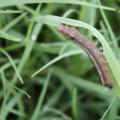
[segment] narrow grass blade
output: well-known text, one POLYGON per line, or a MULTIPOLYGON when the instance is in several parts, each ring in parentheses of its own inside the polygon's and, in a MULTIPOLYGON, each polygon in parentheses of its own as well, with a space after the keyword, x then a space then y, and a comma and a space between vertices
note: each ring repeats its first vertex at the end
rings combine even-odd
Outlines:
POLYGON ((23 80, 18 71, 15 64, 14 63, 10 55, 5 51, 1 48, 0 49, 0 50, 9 60, 15 71, 17 76, 22 84, 24 83, 23 80))
POLYGON ((41 110, 41 109, 43 102, 44 99, 48 88, 49 83, 52 73, 52 71, 50 70, 47 77, 43 87, 42 92, 41 92, 39 97, 38 102, 34 111, 32 115, 30 120, 36 120, 41 110))
POLYGON ((17 17, 9 23, 6 25, 5 26, 4 28, 3 26, 3 31, 7 31, 16 24, 23 18, 25 17, 27 13, 25 13, 21 14, 21 15, 17 17))
POLYGON ((45 65, 40 69, 35 72, 31 77, 33 77, 46 68, 51 65, 60 60, 69 56, 70 56, 82 53, 84 51, 77 50, 73 50, 75 51, 71 51, 58 56, 58 57, 55 58, 45 65))
POLYGON ((4 104, 6 93, 6 80, 5 75, 3 70, 0 71, 0 72, 3 85, 4 98, 3 102, 4 104))
POLYGON ((23 96, 21 95, 23 94, 19 93, 17 94, 11 99, 10 100, 4 108, 0 114, 0 120, 6 120, 7 115, 9 114, 9 110, 13 108, 18 102, 21 98, 23 96))
POLYGON ((26 4, 37 3, 55 3, 68 4, 72 4, 81 5, 89 7, 92 7, 99 8, 112 11, 116 11, 116 9, 114 8, 109 7, 105 6, 101 6, 96 4, 83 1, 75 0, 63 0, 65 1, 59 0, 33 0, 35 1, 31 0, 8 0, 4 1, 6 0, 1 0, 0 3, 0 7, 4 7, 16 5, 26 4))
POLYGON ((17 87, 14 88, 28 97, 30 100, 31 97, 27 92, 17 87))
POLYGON ((113 104, 117 97, 116 95, 111 102, 109 106, 105 112, 100 120, 105 120, 105 117, 109 110, 113 104))
POLYGON ((54 108, 45 107, 44 110, 46 112, 54 113, 55 114, 59 116, 62 116, 60 117, 66 120, 73 120, 71 118, 66 115, 61 111, 54 108))
POLYGON ((103 98, 107 100, 111 100, 111 97, 112 99, 115 92, 112 90, 100 85, 84 79, 76 77, 72 75, 70 75, 66 73, 62 70, 59 68, 53 68, 53 74, 55 75, 64 81, 66 81, 68 85, 74 85, 78 87, 76 88, 82 89, 92 94, 93 95, 103 98))
POLYGON ((78 93, 78 89, 76 88, 73 89, 72 98, 71 106, 72 108, 72 113, 75 119, 77 120, 78 118, 78 110, 79 112, 78 107, 78 95, 77 97, 78 93))
POLYGON ((0 14, 12 14, 21 13, 21 11, 15 10, 0 10, 0 14))
POLYGON ((1 30, 0 31, 0 37, 5 39, 8 40, 16 42, 21 42, 22 41, 21 38, 18 38, 5 32, 1 30))

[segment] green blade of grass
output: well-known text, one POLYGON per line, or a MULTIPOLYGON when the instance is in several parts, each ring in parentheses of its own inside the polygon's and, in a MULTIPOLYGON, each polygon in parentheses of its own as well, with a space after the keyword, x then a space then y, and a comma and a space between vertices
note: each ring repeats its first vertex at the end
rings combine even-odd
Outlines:
MULTIPOLYGON (((101 8, 100 11, 106 26, 109 32, 108 32, 112 42, 115 47, 118 48, 118 46, 116 42, 116 38, 114 33, 111 27, 109 22, 105 13, 101 8)), ((101 4, 100 0, 99 1, 100 6, 101 4)))
POLYGON ((28 12, 31 14, 34 14, 34 10, 28 6, 26 5, 21 5, 17 6, 18 8, 18 9, 27 11, 28 12))
POLYGON ((27 92, 17 87, 15 87, 15 89, 25 95, 30 99, 31 97, 27 92))
MULTIPOLYGON (((29 28, 27 32, 27 35, 25 40, 26 43, 26 45, 29 45, 31 39, 32 38, 33 40, 36 39, 36 36, 34 36, 34 34, 32 34, 32 30, 34 26, 34 23, 36 23, 34 22, 34 19, 36 19, 36 17, 38 16, 39 13, 39 11, 41 7, 41 4, 39 4, 35 12, 34 12, 30 25, 29 25, 29 28), (30 37, 32 37, 30 38, 30 37), (34 37, 33 36, 34 36, 34 37), (35 38, 34 38, 35 37, 35 38)), ((36 31, 37 31, 38 29, 36 31)))
POLYGON ((9 60, 15 71, 18 78, 22 84, 24 83, 22 78, 18 71, 18 69, 17 69, 15 64, 14 63, 14 62, 9 54, 1 48, 0 49, 0 50, 9 60))
POLYGON ((108 112, 113 104, 117 97, 116 95, 112 100, 109 106, 103 115, 100 120, 105 120, 105 117, 108 112))
POLYGON ((79 54, 83 52, 82 50, 73 50, 75 51, 70 51, 66 53, 62 54, 55 58, 45 65, 40 69, 35 72, 31 77, 33 77, 43 70, 49 66, 62 59, 66 57, 74 55, 79 54))
POLYGON ((11 99, 10 100, 3 109, 1 113, 0 111, 0 120, 6 120, 6 116, 9 114, 9 110, 13 108, 18 102, 21 98, 22 97, 22 93, 18 93, 11 99))
POLYGON ((70 43, 66 42, 67 43, 63 42, 56 42, 58 43, 54 42, 56 43, 40 43, 42 44, 36 43, 34 49, 33 47, 34 51, 38 52, 42 53, 41 52, 45 53, 58 54, 60 51, 62 46, 68 46, 66 45, 70 43))
POLYGON ((64 87, 62 86, 60 86, 53 94, 49 99, 46 104, 45 106, 51 107, 52 105, 52 107, 55 106, 62 95, 63 91, 64 91, 64 87))
POLYGON ((117 117, 119 109, 119 104, 118 106, 119 102, 118 103, 119 99, 119 98, 115 100, 113 105, 111 107, 109 113, 109 118, 107 119, 112 120, 118 119, 117 118, 117 117))
POLYGON ((40 113, 43 102, 44 99, 48 88, 49 83, 52 73, 52 71, 50 70, 47 77, 43 87, 42 92, 41 92, 39 97, 38 102, 34 111, 32 115, 30 120, 36 120, 38 117, 39 113, 40 113))
MULTIPOLYGON (((34 32, 31 33, 30 31, 31 34, 29 34, 30 36, 27 35, 30 40, 29 41, 29 42, 24 51, 20 62, 18 66, 18 71, 21 72, 29 57, 33 47, 35 43, 36 39, 39 34, 39 32, 40 32, 42 28, 42 24, 40 23, 36 23, 34 27, 33 25, 33 28, 29 27, 28 29, 30 29, 34 32), (33 36, 35 37, 32 37, 33 36)), ((12 91, 17 81, 17 77, 16 74, 15 74, 12 81, 10 86, 9 91, 8 90, 6 97, 7 95, 7 100, 9 98, 12 91)), ((35 10, 40 11, 38 9, 35 10)), ((37 14, 39 13, 34 12, 37 14)), ((39 8, 39 7, 40 6, 36 7, 39 8)), ((33 22, 32 20, 31 23, 33 22)))
POLYGON ((45 110, 43 111, 53 113, 59 116, 61 116, 62 119, 69 120, 73 120, 71 118, 66 115, 61 111, 54 108, 50 108, 48 107, 44 108, 45 110))
POLYGON ((18 111, 14 109, 10 109, 8 108, 11 113, 17 116, 24 117, 26 117, 26 114, 22 112, 18 111))
POLYGON ((74 13, 78 14, 80 12, 75 9, 70 9, 64 13, 63 16, 63 17, 67 17, 74 13))
POLYGON ((0 14, 12 14, 21 13, 21 11, 15 10, 0 10, 0 14))
POLYGON ((8 40, 16 42, 18 42, 22 41, 21 38, 18 38, 5 32, 2 30, 0 30, 0 37, 5 39, 8 40))
POLYGON ((3 31, 7 31, 16 24, 23 18, 25 17, 27 13, 25 13, 21 14, 21 15, 17 17, 9 23, 8 24, 4 26, 3 31))
POLYGON ((108 89, 105 87, 95 83, 91 82, 91 81, 76 77, 72 75, 65 73, 65 72, 62 68, 62 70, 59 68, 53 68, 53 74, 55 75, 63 81, 66 81, 69 86, 69 84, 71 85, 75 85, 77 88, 82 89, 92 94, 93 95, 97 96, 106 100, 106 101, 110 101, 113 97, 114 95, 114 91, 110 89, 108 89))
POLYGON ((72 109, 72 113, 75 119, 77 120, 78 118, 78 89, 76 87, 73 89, 72 98, 71 105, 72 109))
POLYGON ((18 44, 17 42, 16 44, 14 44, 10 46, 3 47, 4 50, 8 52, 14 50, 18 49, 24 46, 22 43, 18 44))
POLYGON ((3 70, 1 70, 1 77, 3 85, 4 98, 3 103, 4 104, 5 104, 4 100, 5 102, 6 92, 6 78, 3 70))
POLYGON ((4 7, 16 5, 26 4, 37 3, 55 3, 68 4, 72 4, 81 5, 89 7, 92 7, 99 8, 112 11, 116 11, 116 9, 114 8, 109 7, 105 6, 101 6, 96 4, 83 1, 75 0, 63 0, 65 1, 59 0, 33 0, 35 1, 31 0, 8 0, 4 1, 6 0, 1 0, 0 3, 0 7, 4 7))
MULTIPOLYGON (((10 66, 11 68, 11 63, 9 62, 4 64, 0 67, 0 70, 4 71, 5 70, 9 68, 10 66)), ((15 59, 14 64, 16 64, 20 61, 16 60, 15 59)))

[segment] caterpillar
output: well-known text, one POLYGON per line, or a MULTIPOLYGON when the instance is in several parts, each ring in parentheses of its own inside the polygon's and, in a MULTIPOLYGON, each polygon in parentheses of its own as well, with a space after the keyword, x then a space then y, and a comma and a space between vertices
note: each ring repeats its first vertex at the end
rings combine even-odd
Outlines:
POLYGON ((61 24, 58 28, 58 31, 62 33, 70 38, 71 38, 71 40, 81 47, 88 55, 90 57, 96 68, 100 77, 102 84, 102 85, 110 87, 114 86, 113 85, 109 72, 108 65, 106 60, 102 52, 98 49, 94 43, 95 42, 93 42, 89 40, 83 35, 79 32, 78 32, 76 28, 72 26, 66 25, 61 24))

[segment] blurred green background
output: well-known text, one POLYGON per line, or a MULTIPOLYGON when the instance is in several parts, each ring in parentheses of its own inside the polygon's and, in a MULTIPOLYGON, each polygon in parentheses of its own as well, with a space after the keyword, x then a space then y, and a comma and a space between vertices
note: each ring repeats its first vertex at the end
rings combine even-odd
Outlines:
MULTIPOLYGON (((120 6, 120 0, 101 0, 101 7, 98 0, 85 0, 80 4, 71 0, 62 1, 58 0, 45 0, 45 3, 41 3, 40 0, 33 0, 37 2, 26 0, 1 0, 0 3, 0 120, 100 120, 120 120, 119 111, 120 106, 119 103, 119 99, 115 99, 115 95, 114 90, 105 87, 101 85, 101 81, 94 65, 91 61, 88 55, 79 47, 69 40, 69 39, 58 32, 56 27, 47 19, 48 23, 44 24, 39 18, 45 15, 51 15, 70 18, 71 19, 79 20, 89 24, 99 30, 103 35, 113 50, 119 60, 120 21, 120 14, 119 10, 120 6), (41 70, 38 74, 33 77, 31 77, 37 70, 41 70)), ((98 48, 98 49, 102 50, 102 47, 98 40, 92 36, 91 32, 82 28, 78 30, 85 35, 89 39, 94 41, 98 48)))

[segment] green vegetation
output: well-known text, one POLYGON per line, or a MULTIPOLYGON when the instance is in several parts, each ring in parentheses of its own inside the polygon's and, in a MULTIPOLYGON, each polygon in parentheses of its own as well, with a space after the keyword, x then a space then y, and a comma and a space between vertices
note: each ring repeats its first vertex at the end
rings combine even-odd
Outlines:
POLYGON ((120 57, 119 53, 120 27, 120 9, 119 11, 120 4, 120 0, 111 0, 107 1, 101 0, 86 0, 82 1, 78 0, 0 0, 0 72, 0 120, 99 120, 97 119, 106 120, 120 120, 119 112, 120 106, 119 104, 120 100, 120 65, 119 61, 120 57), (67 24, 75 27, 88 38, 96 43, 98 48, 102 51, 108 63, 110 72, 114 85, 112 89, 107 88, 101 85, 100 79, 95 67, 86 53, 79 47, 69 40, 69 38, 65 37, 57 31, 57 27, 62 23, 67 24))

